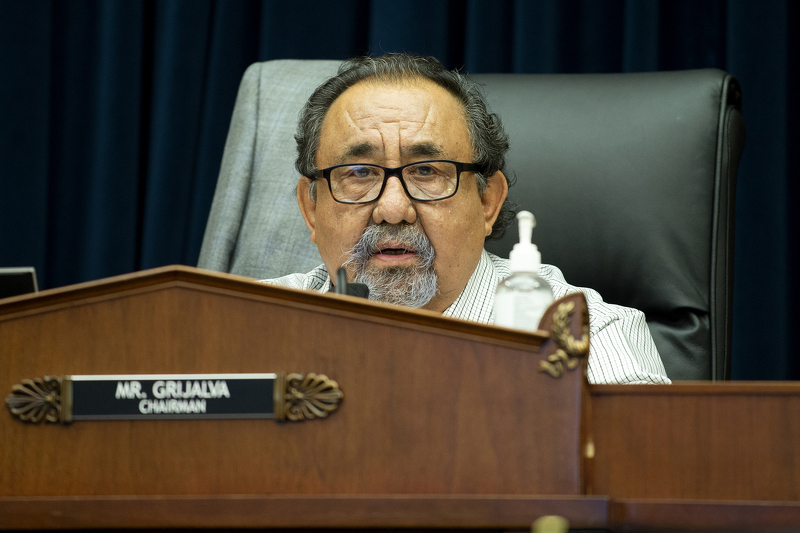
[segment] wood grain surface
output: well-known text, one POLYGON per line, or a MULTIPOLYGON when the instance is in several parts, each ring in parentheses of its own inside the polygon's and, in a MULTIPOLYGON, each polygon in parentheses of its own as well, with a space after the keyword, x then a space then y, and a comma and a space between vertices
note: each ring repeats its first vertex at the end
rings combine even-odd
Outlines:
MULTIPOLYGON (((782 531, 800 528, 800 383, 680 383, 668 386, 587 386, 580 371, 555 380, 539 371, 539 361, 556 349, 547 333, 529 334, 336 295, 321 295, 261 285, 251 280, 184 267, 169 267, 0 301, 0 387, 8 392, 24 378, 74 374, 316 372, 337 380, 346 397, 330 419, 281 424, 267 420, 83 421, 71 425, 25 424, 5 412, 0 418, 0 529, 165 528, 526 528, 541 514, 562 514, 577 528, 610 528, 620 531, 782 531)), ((569 327, 577 337, 581 321, 574 316, 569 327)), ((541 325, 548 330, 552 323, 552 308, 541 325)))

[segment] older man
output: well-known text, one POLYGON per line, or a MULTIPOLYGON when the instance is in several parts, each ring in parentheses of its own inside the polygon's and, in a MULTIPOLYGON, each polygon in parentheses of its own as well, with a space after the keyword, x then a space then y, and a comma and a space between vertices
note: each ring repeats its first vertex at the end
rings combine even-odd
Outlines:
MULTIPOLYGON (((477 86, 456 72, 448 71, 436 60, 397 53, 375 58, 359 58, 343 63, 338 74, 316 89, 303 110, 297 134, 299 182, 297 189, 298 204, 325 264, 307 274, 294 274, 267 282, 325 292, 333 285, 330 275, 345 265, 349 280, 367 284, 372 299, 429 310, 464 319, 490 323, 494 321, 494 290, 500 280, 509 275, 508 262, 483 250, 484 240, 501 235, 514 218, 507 199, 508 181, 503 172, 508 142, 498 117, 489 113, 477 86)), ((641 312, 603 302, 595 291, 568 286, 557 268, 544 264, 539 274, 552 285, 556 298, 582 289, 589 302, 592 345, 589 361, 589 380, 596 383, 669 383, 641 312)))

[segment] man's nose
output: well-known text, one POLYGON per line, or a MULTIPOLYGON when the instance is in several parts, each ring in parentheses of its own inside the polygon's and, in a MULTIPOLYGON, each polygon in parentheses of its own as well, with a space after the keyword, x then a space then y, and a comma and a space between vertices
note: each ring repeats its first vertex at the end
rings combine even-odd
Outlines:
POLYGON ((377 224, 384 222, 391 224, 399 224, 404 222, 413 224, 416 220, 416 211, 413 202, 406 193, 399 178, 395 176, 390 176, 387 180, 385 188, 381 196, 377 201, 373 213, 373 221, 377 224))

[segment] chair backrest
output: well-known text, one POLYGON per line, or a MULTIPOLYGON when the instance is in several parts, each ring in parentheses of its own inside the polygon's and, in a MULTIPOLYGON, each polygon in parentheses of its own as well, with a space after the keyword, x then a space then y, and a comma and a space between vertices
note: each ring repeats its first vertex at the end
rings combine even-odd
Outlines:
MULTIPOLYGON (((608 301, 644 310, 652 334, 671 379, 729 379, 733 265, 733 216, 735 180, 744 140, 740 90, 734 79, 718 69, 654 73, 582 75, 472 75, 483 86, 492 111, 500 115, 510 136, 509 171, 517 179, 509 194, 516 203, 536 214, 538 225, 533 235, 545 262, 560 266, 570 284, 595 288, 608 301)), ((276 277, 294 272, 306 272, 321 263, 295 202, 294 189, 298 176, 293 166, 296 151, 293 138, 299 111, 314 88, 337 71, 338 61, 274 61, 252 65, 243 77, 226 146, 220 176, 202 248, 199 267, 261 278, 276 277)), ((505 257, 518 236, 513 229, 500 241, 487 243, 487 249, 505 257)))

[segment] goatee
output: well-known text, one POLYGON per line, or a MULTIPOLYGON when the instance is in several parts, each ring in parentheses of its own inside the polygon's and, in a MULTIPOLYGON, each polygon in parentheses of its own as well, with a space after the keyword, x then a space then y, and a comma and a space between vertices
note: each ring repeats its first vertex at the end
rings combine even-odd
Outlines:
POLYGON ((344 265, 352 277, 354 282, 366 284, 369 288, 369 299, 416 308, 424 307, 438 292, 438 279, 434 268, 435 250, 426 235, 418 226, 408 223, 397 225, 387 224, 371 225, 366 228, 359 241, 348 253, 348 258, 344 265), (403 248, 416 254, 416 263, 408 266, 396 266, 380 268, 370 261, 373 255, 381 252, 381 245, 390 241, 393 248, 403 248))

